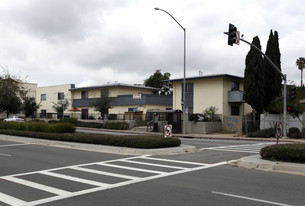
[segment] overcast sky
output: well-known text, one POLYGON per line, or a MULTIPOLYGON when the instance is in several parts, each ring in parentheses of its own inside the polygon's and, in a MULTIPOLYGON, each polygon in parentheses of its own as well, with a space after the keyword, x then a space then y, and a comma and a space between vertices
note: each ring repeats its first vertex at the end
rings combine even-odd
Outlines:
POLYGON ((245 57, 251 47, 244 43, 232 47, 227 45, 227 36, 222 33, 228 30, 228 23, 233 23, 250 43, 255 35, 259 36, 264 53, 267 41, 271 29, 278 31, 283 73, 287 74, 288 79, 300 85, 300 73, 295 64, 297 58, 305 56, 305 0, 236 0, 232 1, 224 0, 79 0, 0 0, 0 65, 7 68, 10 74, 20 74, 28 77, 27 81, 42 86, 74 83, 78 87, 107 84, 115 82, 133 84, 140 84, 158 69, 163 73, 170 72, 172 78, 183 78, 183 31, 179 26, 170 16, 163 12, 154 10, 156 6, 171 13, 186 30, 187 44, 187 77, 198 76, 200 70, 204 75, 215 74, 228 74, 244 76, 245 57))

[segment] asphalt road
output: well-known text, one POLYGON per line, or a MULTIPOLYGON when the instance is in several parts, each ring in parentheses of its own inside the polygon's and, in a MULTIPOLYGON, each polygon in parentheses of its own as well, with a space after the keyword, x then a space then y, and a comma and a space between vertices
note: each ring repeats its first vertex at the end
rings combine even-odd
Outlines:
POLYGON ((264 143, 259 142, 200 140, 183 140, 183 142, 202 148, 201 152, 176 155, 150 156, 131 156, 58 148, 28 144, 23 144, 0 140, 0 206, 15 205, 107 205, 184 205, 277 205, 304 205, 305 180, 303 176, 288 175, 240 168, 230 166, 225 162, 257 153, 264 143))

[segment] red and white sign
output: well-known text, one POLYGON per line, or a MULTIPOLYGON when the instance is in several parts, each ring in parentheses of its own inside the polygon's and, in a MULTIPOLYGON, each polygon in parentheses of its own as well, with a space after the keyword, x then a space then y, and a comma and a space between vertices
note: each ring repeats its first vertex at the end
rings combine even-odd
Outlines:
POLYGON ((172 137, 172 125, 165 125, 164 128, 164 136, 165 138, 172 137))
POLYGON ((141 95, 142 97, 141 93, 137 94, 133 94, 133 99, 141 99, 141 95))

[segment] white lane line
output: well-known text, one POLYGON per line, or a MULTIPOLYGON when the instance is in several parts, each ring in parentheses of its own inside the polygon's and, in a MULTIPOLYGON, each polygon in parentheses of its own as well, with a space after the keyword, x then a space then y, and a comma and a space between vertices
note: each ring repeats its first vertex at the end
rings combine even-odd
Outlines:
POLYGON ((121 178, 126 179, 138 179, 139 177, 132 176, 119 174, 115 173, 106 172, 92 169, 89 169, 81 167, 72 167, 69 169, 72 169, 85 172, 92 173, 96 174, 109 176, 121 178))
POLYGON ((23 144, 19 143, 21 144, 14 144, 4 145, 0 145, 0 147, 9 147, 18 146, 31 145, 29 144, 23 144))
POLYGON ((252 148, 250 147, 254 148, 258 146, 263 146, 261 147, 267 146, 272 144, 276 144, 274 143, 259 143, 255 144, 248 144, 240 145, 236 145, 220 146, 216 147, 200 148, 203 149, 217 149, 226 148, 224 149, 231 148, 243 148, 245 147, 252 148))
MULTIPOLYGON (((56 168, 43 170, 38 171, 34 171, 30 172, 22 173, 11 175, 4 176, 0 177, 0 179, 5 179, 7 177, 16 177, 20 176, 36 174, 40 172, 50 172, 58 170, 69 169, 72 167, 83 167, 93 165, 95 165, 99 163, 108 163, 115 162, 120 160, 122 159, 112 159, 114 160, 109 160, 101 162, 85 163, 86 164, 73 165, 56 168)), ((135 157, 123 158, 124 159, 132 159, 141 157, 143 156, 133 156, 135 157)))
POLYGON ((118 165, 106 163, 96 163, 96 164, 105 166, 118 168, 123 169, 138 171, 142 172, 151 173, 160 174, 167 173, 165 172, 154 170, 143 169, 130 167, 118 165))
POLYGON ((101 187, 105 187, 109 185, 109 184, 99 182, 85 179, 80 178, 76 177, 68 176, 69 175, 58 174, 58 173, 43 171, 45 172, 38 172, 38 173, 46 175, 51 176, 58 178, 69 180, 82 183, 96 186, 101 187))
POLYGON ((184 161, 174 160, 167 159, 157 158, 146 156, 141 156, 137 158, 145 159, 156 160, 158 161, 171 162, 175 163, 188 164, 201 166, 205 166, 210 164, 206 164, 193 162, 184 161))
POLYGON ((31 202, 32 203, 27 204, 27 206, 34 206, 59 200, 73 197, 77 196, 91 193, 105 190, 119 187, 128 185, 147 181, 164 177, 190 172, 199 170, 206 169, 223 165, 227 164, 227 162, 218 162, 220 163, 202 165, 198 167, 186 169, 187 170, 180 170, 173 172, 165 173, 137 179, 118 183, 110 185, 103 187, 99 187, 81 191, 76 192, 69 195, 57 196, 39 200, 31 202))
POLYGON ((211 193, 220 195, 232 197, 236 198, 249 200, 252 201, 265 203, 274 205, 283 206, 293 206, 291 205, 275 202, 270 201, 254 198, 243 196, 226 193, 219 192, 213 191, 212 191, 211 193))
POLYGON ((63 195, 70 194, 70 192, 63 190, 48 186, 33 182, 21 179, 14 177, 7 177, 6 180, 20 184, 30 187, 34 188, 48 192, 58 195, 63 195))
POLYGON ((12 155, 1 153, 0 152, 0 156, 12 157, 12 155))
POLYGON ((189 168, 181 167, 173 166, 160 164, 156 164, 152 163, 142 162, 131 160, 121 160, 119 161, 125 162, 138 164, 151 166, 162 167, 166 168, 179 169, 187 169, 189 168))
POLYGON ((0 202, 2 202, 9 205, 20 206, 26 205, 28 203, 24 201, 11 196, 5 194, 0 192, 0 202))
POLYGON ((234 152, 249 153, 255 153, 255 154, 260 152, 257 151, 252 151, 246 150, 248 151, 244 150, 236 150, 222 149, 207 149, 210 150, 221 151, 234 152))

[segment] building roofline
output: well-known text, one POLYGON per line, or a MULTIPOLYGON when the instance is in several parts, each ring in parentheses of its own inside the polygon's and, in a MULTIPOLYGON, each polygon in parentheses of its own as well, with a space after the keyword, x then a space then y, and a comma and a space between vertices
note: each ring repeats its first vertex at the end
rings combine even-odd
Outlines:
MULTIPOLYGON (((186 78, 186 81, 191 80, 198 80, 205 79, 222 78, 236 78, 241 80, 245 79, 242 77, 233 75, 225 74, 218 74, 214 75, 207 75, 203 76, 189 77, 186 78)), ((183 81, 183 78, 179 78, 177 79, 163 80, 163 82, 174 82, 183 81)))
POLYGON ((96 86, 81 87, 75 88, 71 88, 70 91, 82 90, 91 89, 100 89, 104 88, 119 87, 134 88, 139 89, 143 89, 155 91, 161 90, 159 88, 149 87, 142 86, 138 85, 133 85, 118 83, 114 83, 116 84, 108 84, 96 86))

